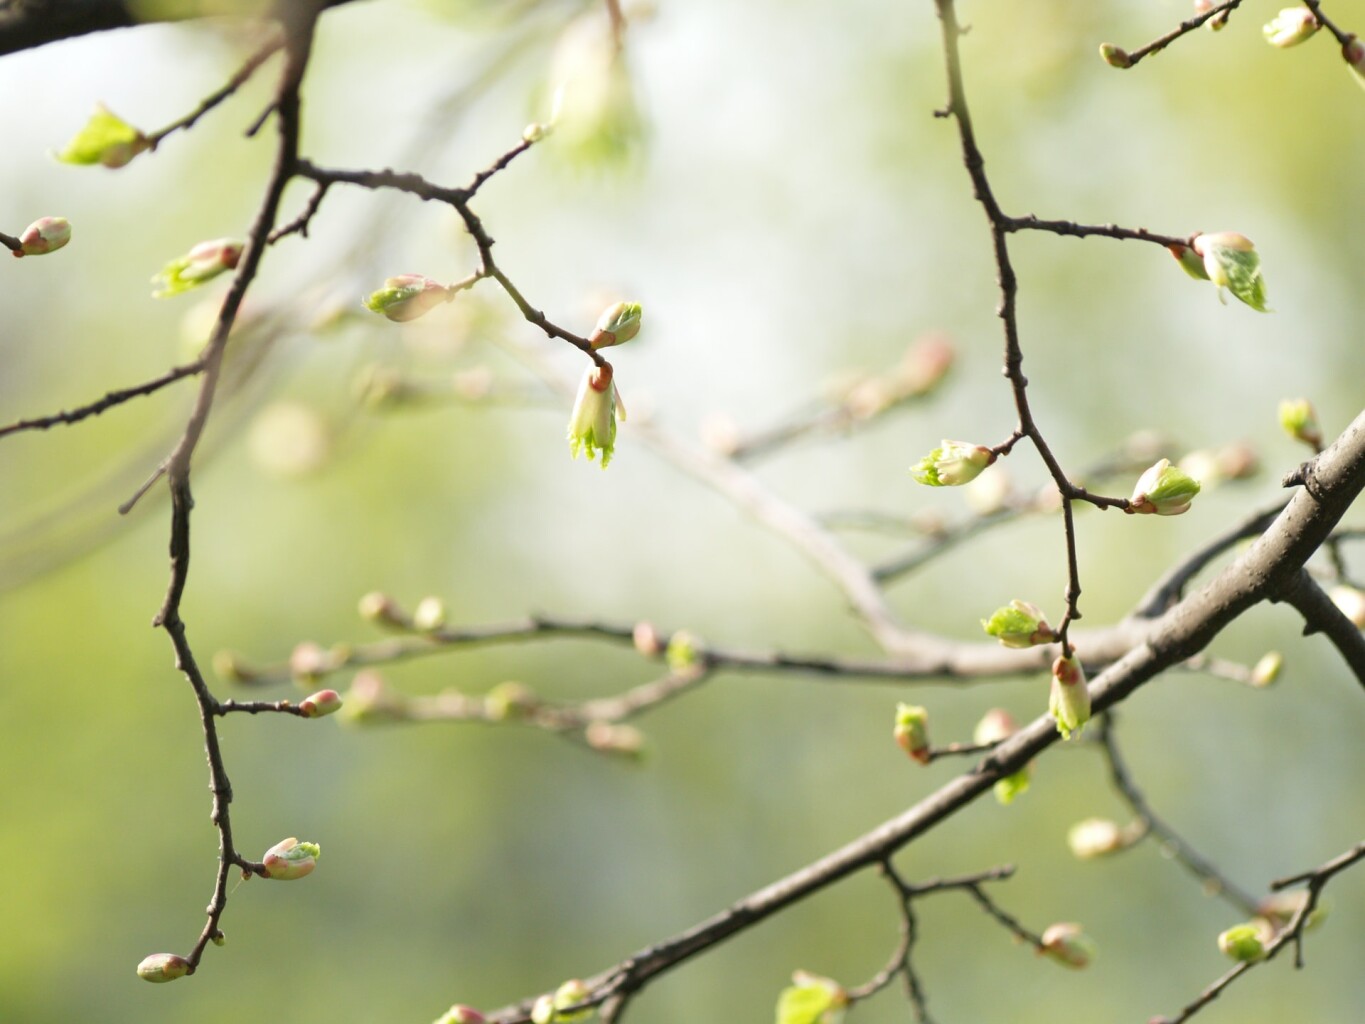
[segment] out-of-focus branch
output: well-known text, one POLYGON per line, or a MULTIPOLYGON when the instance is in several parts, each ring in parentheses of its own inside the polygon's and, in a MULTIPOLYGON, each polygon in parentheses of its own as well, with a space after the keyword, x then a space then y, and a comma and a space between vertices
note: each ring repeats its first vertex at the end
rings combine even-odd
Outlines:
POLYGON ((1365 635, 1357 625, 1351 621, 1304 569, 1299 572, 1283 592, 1282 599, 1293 606, 1305 619, 1304 635, 1322 632, 1334 645, 1361 685, 1365 687, 1365 635))

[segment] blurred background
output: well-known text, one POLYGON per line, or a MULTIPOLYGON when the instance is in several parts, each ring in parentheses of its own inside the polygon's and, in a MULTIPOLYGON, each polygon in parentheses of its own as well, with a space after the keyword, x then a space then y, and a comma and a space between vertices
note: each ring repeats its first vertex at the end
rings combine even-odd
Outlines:
MULTIPOLYGON (((179 436, 194 387, 187 382, 78 426, 6 437, 0 454, 0 1020, 429 1022, 455 1000, 490 1009, 612 964, 863 833, 964 770, 964 761, 915 766, 889 740, 896 700, 928 705, 936 742, 965 738, 987 707, 1029 720, 1046 710, 1043 679, 910 686, 727 675, 637 721, 649 739, 641 764, 598 756, 533 730, 435 724, 365 728, 236 715, 222 725, 238 842, 250 856, 291 834, 321 842, 320 869, 303 884, 240 886, 194 981, 153 988, 132 973, 147 953, 188 950, 202 925, 216 851, 196 709, 164 635, 149 626, 165 588, 168 505, 158 486, 125 518, 115 511, 179 436)), ((631 415, 696 444, 722 445, 800 416, 895 368, 917 339, 946 337, 957 357, 946 379, 847 437, 805 440, 751 466, 771 488, 812 513, 880 525, 844 535, 859 554, 880 560, 973 513, 962 491, 919 488, 905 470, 944 436, 997 444, 1012 428, 986 222, 971 197, 952 124, 932 117, 945 95, 932 3, 695 0, 633 8, 624 66, 593 95, 609 28, 600 3, 371 0, 324 16, 306 88, 304 152, 323 166, 413 169, 445 184, 463 184, 549 114, 555 82, 586 76, 591 103, 485 187, 477 204, 503 267, 536 306, 582 334, 617 297, 644 303, 644 330, 612 359, 631 415)), ((655 455, 623 424, 610 471, 567 457, 567 401, 544 387, 507 344, 575 380, 582 356, 539 335, 489 282, 409 326, 368 315, 358 301, 394 273, 463 278, 475 256, 454 214, 410 199, 334 188, 309 233, 273 247, 247 302, 220 404, 196 463, 193 565, 183 611, 196 652, 278 663, 300 642, 366 641, 382 635, 355 613, 359 596, 380 589, 407 606, 436 594, 459 626, 541 612, 654 624, 745 649, 875 654, 840 593, 793 548, 655 455)), ((1279 399, 1311 397, 1331 439, 1362 407, 1364 96, 1325 36, 1279 52, 1260 37, 1279 4, 1246 3, 1220 35, 1201 31, 1126 74, 1098 60, 1100 41, 1137 47, 1190 15, 1187 3, 963 3, 966 84, 991 177, 1005 210, 1170 232, 1241 230, 1262 252, 1273 316, 1219 301, 1153 246, 1026 235, 1014 239, 1022 336, 1035 411, 1062 464, 1080 471, 1153 429, 1171 440, 1159 455, 1245 443, 1261 455, 1261 475, 1209 489, 1181 519, 1078 516, 1086 624, 1113 622, 1173 560, 1277 496, 1279 476, 1306 455, 1276 425, 1279 399)), ((0 227, 13 234, 43 214, 70 218, 74 241, 60 255, 7 264, 0 280, 0 423, 71 407, 194 358, 226 285, 153 302, 148 276, 201 239, 244 235, 270 164, 273 137, 242 138, 270 94, 274 64, 197 126, 116 172, 52 161, 98 101, 147 131, 180 117, 233 73, 255 42, 240 25, 206 23, 98 35, 0 59, 0 227)), ((1037 763, 1032 790, 1008 807, 982 800, 898 856, 910 880, 1017 864, 993 895, 1030 928, 1080 920, 1101 949, 1086 972, 1039 961, 959 895, 922 901, 918 967, 940 1022, 1133 1021, 1175 1011, 1227 967, 1213 939, 1245 915, 1207 895, 1150 841, 1114 859, 1080 863, 1066 850, 1066 827, 1093 814, 1126 820, 1096 751, 1078 743, 1037 763)), ((1246 889, 1317 865, 1362 838, 1365 709, 1358 686, 1320 638, 1303 640, 1290 609, 1258 607, 1217 638, 1212 653, 1245 663, 1281 648, 1287 667, 1268 691, 1183 671, 1151 683, 1124 707, 1119 734, 1138 781, 1160 812, 1246 889)), ((627 1019, 763 1021, 796 967, 860 984, 881 966, 896 942, 895 906, 870 874, 830 890, 651 984, 627 1019)), ((892 603, 916 627, 979 640, 978 619, 1018 596, 1060 613, 1065 567, 1058 519, 1040 514, 999 529, 892 585, 892 603)), ((1254 973, 1201 1015, 1201 1021, 1359 1021, 1365 871, 1337 879, 1302 973, 1284 960, 1254 973)), ((452 653, 383 670, 396 691, 482 693, 508 679, 560 700, 619 692, 656 671, 627 649, 559 641, 452 653)), ((1043 466, 1023 447, 1002 467, 1017 495, 1043 484, 1043 466)), ((862 1024, 907 1020, 905 999, 893 990, 855 1011, 862 1024)), ((1338 0, 1329 9, 1346 26, 1365 27, 1365 2, 1338 0)), ((299 690, 242 691, 217 682, 219 696, 299 697, 299 690)), ((298 183, 285 196, 290 217, 310 194, 298 183)))

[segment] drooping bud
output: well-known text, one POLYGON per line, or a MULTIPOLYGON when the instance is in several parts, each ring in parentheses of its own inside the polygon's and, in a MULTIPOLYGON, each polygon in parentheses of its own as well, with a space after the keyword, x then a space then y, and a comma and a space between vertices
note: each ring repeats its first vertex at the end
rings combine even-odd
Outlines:
POLYGON ((1365 593, 1354 587, 1344 584, 1333 587, 1328 591, 1328 595, 1333 602, 1357 628, 1365 630, 1365 593))
POLYGON ((1280 426, 1290 437, 1316 448, 1321 446, 1323 438, 1315 408, 1307 398, 1281 400, 1278 410, 1280 426))
POLYGON ((1009 606, 997 609, 988 620, 981 620, 982 627, 986 633, 998 639, 1004 647, 1020 649, 1053 642, 1056 636, 1045 619, 1044 613, 1035 605, 1021 600, 1012 600, 1009 606))
POLYGON ((154 983, 163 983, 173 981, 190 973, 190 963, 184 958, 174 954, 161 953, 148 956, 139 963, 136 974, 143 980, 154 983))
POLYGON ((1283 665, 1283 655, 1277 651, 1270 651, 1263 655, 1252 668, 1248 681, 1251 686, 1261 688, 1269 686, 1277 680, 1283 665))
POLYGON ((897 703, 893 736, 895 741, 908 756, 921 764, 928 764, 930 760, 930 749, 927 734, 927 711, 924 707, 897 703))
POLYGON ((446 609, 444 603, 439 597, 429 596, 421 600, 416 607, 413 614, 413 623, 417 630, 428 633, 438 631, 446 625, 446 609))
POLYGON ((1205 271, 1209 279, 1219 290, 1219 299, 1223 300, 1222 290, 1225 286, 1236 298, 1260 312, 1267 312, 1265 284, 1258 254, 1253 243, 1243 235, 1234 231, 1199 235, 1193 239, 1194 250, 1203 258, 1205 271))
POLYGON ((382 288, 374 292, 362 302, 370 310, 395 322, 406 322, 418 318, 436 307, 453 299, 456 293, 435 280, 416 274, 404 274, 386 279, 382 288))
MULTIPOLYGON (((1014 719, 1004 709, 994 708, 987 711, 976 725, 973 732, 973 741, 979 745, 1000 743, 1017 731, 1014 719)), ((1007 805, 1029 788, 1031 777, 1031 762, 1015 773, 998 780, 992 789, 999 804, 1007 805)))
POLYGON ((307 842, 300 842, 295 838, 291 837, 268 849, 262 859, 268 878, 279 880, 292 880, 304 877, 313 871, 320 853, 318 844, 307 842))
POLYGON ((845 1008, 849 1005, 849 994, 839 983, 829 978, 799 970, 793 973, 792 986, 783 990, 779 997, 776 1015, 777 1024, 838 1024, 843 1020, 845 1008))
POLYGON ((1088 818, 1076 823, 1069 828, 1067 835, 1067 845, 1076 858, 1084 860, 1094 859, 1123 849, 1129 844, 1124 829, 1112 820, 1100 818, 1088 818))
POLYGON ((1263 34, 1270 45, 1281 48, 1286 48, 1297 45, 1309 38, 1321 27, 1312 11, 1304 6, 1282 9, 1272 21, 1263 26, 1263 34))
POLYGON ((945 440, 909 470, 916 481, 927 486, 955 486, 965 484, 976 478, 985 468, 995 462, 996 456, 989 448, 964 442, 945 440))
POLYGON ((211 940, 216 947, 223 947, 228 943, 225 935, 220 929, 211 936, 211 940))
POLYGON ((434 1022, 434 1024, 485 1024, 486 1018, 479 1012, 471 1007, 461 1004, 452 1005, 449 1010, 434 1022))
POLYGON ((1091 699, 1082 665, 1077 658, 1064 656, 1056 659, 1053 665, 1049 701, 1049 712, 1055 721, 1059 732, 1064 740, 1070 739, 1073 733, 1078 734, 1090 717, 1091 699))
POLYGON ((299 709, 304 718, 315 718, 327 716, 339 710, 344 705, 340 696, 335 690, 325 689, 310 695, 299 703, 299 709))
POLYGON ((1108 43, 1101 43, 1099 50, 1100 56, 1107 64, 1114 68, 1125 69, 1131 67, 1132 61, 1126 50, 1114 44, 1108 43))
POLYGON ((1193 499, 1201 489, 1198 482, 1163 458, 1146 470, 1138 480, 1126 511, 1130 513, 1170 516, 1182 514, 1188 510, 1193 499))
POLYGON ((601 463, 603 470, 607 467, 614 452, 617 420, 626 418, 624 406, 620 404, 611 365, 599 367, 592 365, 587 367, 582 378, 567 430, 572 455, 575 459, 582 449, 590 462, 600 449, 602 456, 601 463))
POLYGON ((634 338, 638 332, 641 324, 642 308, 638 303, 617 302, 603 311, 589 340, 592 347, 598 349, 622 344, 634 338))
POLYGON ((196 287, 237 266, 243 247, 241 243, 231 239, 219 239, 196 244, 187 254, 168 263, 151 281, 159 286, 152 297, 161 298, 174 296, 196 287))
POLYGON ((11 251, 16 258, 31 255, 43 255, 60 249, 70 241, 71 227, 67 219, 62 217, 43 217, 29 225, 19 237, 20 248, 11 251))
POLYGON ((1232 959, 1239 962, 1253 962, 1263 959, 1265 955, 1264 939, 1265 935, 1263 928, 1254 923, 1247 923, 1227 929, 1218 936, 1217 943, 1219 950, 1232 959))
POLYGON ((56 157, 63 162, 82 165, 100 164, 112 169, 124 166, 139 154, 151 148, 151 142, 141 131, 124 121, 101 104, 97 104, 95 111, 82 129, 56 157))
POLYGON ((1211 31, 1217 32, 1226 27, 1229 19, 1229 10, 1221 10, 1206 22, 1207 26, 1211 31))
POLYGON ((1043 932, 1040 952, 1059 963, 1077 969, 1087 966, 1095 958, 1096 950, 1094 942, 1084 934, 1079 924, 1067 922, 1053 924, 1043 932))

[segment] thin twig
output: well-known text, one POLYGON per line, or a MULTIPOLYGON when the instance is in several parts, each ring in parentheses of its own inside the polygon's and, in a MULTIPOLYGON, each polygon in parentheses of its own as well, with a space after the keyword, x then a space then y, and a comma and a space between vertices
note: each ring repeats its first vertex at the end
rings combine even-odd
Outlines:
POLYGON ((1145 45, 1134 50, 1127 51, 1127 67, 1132 67, 1146 57, 1159 52, 1176 40, 1200 27, 1214 18, 1226 17, 1230 12, 1240 6, 1242 0, 1224 0, 1226 1, 1183 22, 1175 29, 1145 45))
POLYGON ((232 95, 254 75, 255 71, 284 46, 284 36, 274 36, 258 49, 227 82, 223 87, 208 96, 196 109, 186 116, 147 136, 152 151, 169 135, 178 130, 188 130, 203 116, 232 95))
POLYGON ((173 368, 160 376, 134 386, 109 392, 99 399, 71 410, 25 420, 20 420, 0 428, 0 437, 26 430, 46 430, 57 425, 74 424, 135 398, 149 395, 181 379, 201 373, 205 367, 202 360, 173 368))

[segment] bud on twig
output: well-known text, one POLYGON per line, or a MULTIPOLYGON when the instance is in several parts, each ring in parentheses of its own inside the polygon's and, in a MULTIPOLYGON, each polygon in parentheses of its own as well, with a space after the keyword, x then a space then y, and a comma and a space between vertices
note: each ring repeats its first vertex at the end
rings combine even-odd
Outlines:
POLYGON ((1248 681, 1250 685, 1259 688, 1266 687, 1275 682, 1281 671, 1283 664, 1283 657, 1279 651, 1270 651, 1263 655, 1253 667, 1248 681))
MULTIPOLYGON (((1009 713, 998 707, 987 711, 974 728, 973 741, 979 745, 999 743, 1015 733, 1016 725, 1009 713)), ((998 780, 993 787, 994 795, 1000 804, 1007 805, 1029 788, 1032 768, 1031 763, 1014 773, 998 780)))
POLYGON ((997 609, 988 620, 981 620, 982 627, 986 633, 998 639, 1004 647, 1019 649, 1051 643, 1055 640, 1055 634, 1046 621, 1044 614, 1037 606, 1025 601, 1012 600, 1009 606, 997 609))
POLYGON ((1099 50, 1100 54, 1105 63, 1115 68, 1124 69, 1131 67, 1132 61, 1127 51, 1114 44, 1108 43, 1101 43, 1099 50))
POLYGON ((1321 429, 1314 406, 1307 398, 1281 400, 1278 410, 1280 426, 1291 437, 1317 449, 1322 445, 1323 438, 1321 429))
POLYGON ((1130 843, 1124 829, 1112 820, 1101 818, 1089 818, 1078 822, 1070 827, 1067 834, 1067 845, 1076 858, 1084 860, 1093 859, 1122 850, 1130 843))
POLYGON ((590 462, 598 451, 602 452, 601 466, 605 469, 613 456, 617 420, 626 418, 624 406, 620 403, 610 364, 602 367, 589 364, 583 375, 567 429, 567 437, 570 443, 572 456, 576 458, 582 449, 590 462))
POLYGON ((964 442, 945 440, 909 470, 916 481, 927 486, 955 486, 965 484, 976 478, 985 468, 996 461, 996 456, 989 448, 964 442))
POLYGON ((1231 959, 1240 962, 1253 962, 1263 959, 1265 955, 1264 942, 1270 940, 1265 928, 1255 923, 1247 923, 1227 929, 1218 936, 1217 943, 1219 950, 1231 959))
POLYGON ((114 170, 124 166, 139 154, 151 148, 151 142, 141 131, 124 121, 101 104, 97 104, 94 112, 86 124, 56 158, 64 162, 81 165, 99 164, 114 170))
POLYGON ((908 756, 921 764, 928 764, 930 760, 930 751, 927 733, 927 709, 898 702, 893 733, 894 740, 908 756))
POLYGON ((430 633, 442 629, 446 623, 446 607, 439 597, 429 596, 419 602, 413 613, 413 624, 419 632, 430 633))
POLYGON ((1078 969, 1086 966, 1095 958, 1096 948, 1092 940, 1084 934, 1079 924, 1069 922, 1053 924, 1043 932, 1041 953, 1061 964, 1078 969))
POLYGON ((147 982, 162 983, 173 981, 190 973, 190 963, 184 958, 174 954, 161 953, 148 956, 141 961, 137 968, 137 975, 147 982))
POLYGON ((71 240, 71 226, 65 217, 43 217, 29 225, 19 237, 20 248, 12 250, 13 257, 19 258, 24 256, 48 254, 63 247, 71 240))
POLYGON ((1074 657, 1063 656, 1056 659, 1053 666, 1049 702, 1049 710, 1063 739, 1070 739, 1073 733, 1079 733, 1090 717, 1091 701, 1084 671, 1079 660, 1074 657))
POLYGON ((342 708, 343 703, 337 691, 330 689, 325 689, 312 694, 299 703, 299 710, 304 718, 315 718, 327 716, 342 708))
POLYGON ((160 298, 175 296, 198 286, 237 266, 243 247, 241 243, 231 239, 219 239, 198 243, 185 255, 169 262, 160 272, 151 278, 151 282, 160 286, 153 293, 153 297, 160 298))
POLYGON ((1188 510, 1193 499, 1201 489, 1199 483, 1177 467, 1172 466, 1168 459, 1162 459, 1145 471, 1138 480, 1126 511, 1130 513, 1169 516, 1182 514, 1188 510))
POLYGON ((642 307, 637 303, 618 302, 603 311, 589 340, 592 348, 597 349, 623 344, 636 336, 641 325, 642 307))
POLYGON ((320 848, 316 843, 301 842, 292 837, 282 841, 266 851, 262 859, 268 877, 277 880, 294 880, 310 874, 316 866, 317 859, 320 854, 320 848))
POLYGON ((1197 235, 1193 240, 1193 249, 1203 259, 1205 274, 1218 289, 1219 301, 1224 301, 1222 290, 1225 286, 1236 298, 1260 312, 1267 312, 1265 286, 1259 255, 1250 239, 1236 231, 1197 235))
POLYGON ((1299 44, 1314 35, 1320 26, 1312 11, 1305 6, 1282 9, 1274 19, 1263 26, 1263 34, 1269 44, 1279 48, 1288 48, 1299 44))
POLYGON ((477 1010, 462 1004, 455 1004, 449 1010, 434 1022, 434 1024, 485 1024, 486 1018, 477 1010))
POLYGON ((365 307, 395 322, 406 322, 417 318, 444 303, 451 301, 456 293, 435 280, 416 274, 404 274, 386 279, 382 288, 373 292, 369 297, 363 300, 365 307))

